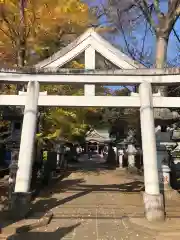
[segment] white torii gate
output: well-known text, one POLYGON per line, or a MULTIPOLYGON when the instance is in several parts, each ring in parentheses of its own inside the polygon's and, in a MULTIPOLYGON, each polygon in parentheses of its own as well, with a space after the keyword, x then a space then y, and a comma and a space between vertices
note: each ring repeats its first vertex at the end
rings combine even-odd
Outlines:
POLYGON ((153 111, 153 107, 180 107, 180 98, 168 97, 162 97, 156 94, 153 97, 151 86, 152 84, 165 85, 180 82, 180 75, 179 70, 175 73, 169 73, 168 71, 158 70, 137 69, 141 67, 119 51, 102 38, 92 29, 90 29, 74 42, 61 51, 57 53, 48 59, 36 65, 34 71, 25 72, 8 70, 9 71, 0 71, 0 82, 16 83, 28 83, 27 94, 22 94, 18 96, 14 95, 0 95, 0 105, 25 105, 24 115, 19 156, 15 192, 28 193, 31 176, 33 145, 35 137, 36 122, 38 106, 59 106, 80 107, 93 106, 106 107, 110 106, 119 107, 140 107, 141 128, 144 168, 144 177, 145 187, 144 200, 146 216, 149 220, 162 220, 164 217, 164 208, 162 195, 160 193, 158 176, 157 161, 155 133, 153 111), (81 83, 85 84, 85 92, 84 96, 45 96, 39 93, 39 84, 72 84, 81 83), (104 96, 95 96, 95 84, 106 85, 130 85, 139 84, 139 94, 124 97, 104 96), (136 70, 123 70, 95 71, 95 52, 97 51, 121 69, 134 69, 136 70), (57 72, 60 67, 77 56, 85 50, 85 71, 81 70, 78 71, 64 70, 57 72))

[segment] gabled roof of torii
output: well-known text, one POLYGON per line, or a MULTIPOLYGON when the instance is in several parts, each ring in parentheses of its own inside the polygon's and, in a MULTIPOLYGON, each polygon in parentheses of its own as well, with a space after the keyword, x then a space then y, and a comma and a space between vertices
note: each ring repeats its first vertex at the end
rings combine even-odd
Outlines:
POLYGON ((44 68, 49 67, 58 68, 64 65, 72 60, 83 52, 90 46, 97 52, 101 54, 104 58, 108 60, 121 69, 127 69, 144 68, 144 66, 136 62, 116 48, 106 40, 99 35, 94 28, 90 28, 83 34, 67 46, 54 54, 50 57, 42 61, 37 64, 36 65, 37 68, 44 68))

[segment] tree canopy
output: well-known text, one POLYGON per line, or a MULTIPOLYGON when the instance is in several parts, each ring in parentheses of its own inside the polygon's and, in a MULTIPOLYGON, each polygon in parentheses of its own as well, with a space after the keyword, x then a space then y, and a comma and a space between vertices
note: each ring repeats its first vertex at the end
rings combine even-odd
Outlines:
POLYGON ((179 58, 178 51, 178 47, 180 42, 178 26, 180 11, 180 1, 178 0, 139 0, 106 0, 99 4, 95 1, 91 1, 92 7, 96 9, 96 14, 100 19, 101 24, 109 24, 114 26, 118 32, 114 42, 125 49, 122 49, 136 60, 148 66, 152 66, 153 65, 159 68, 166 66, 166 64, 171 65, 178 65, 179 58), (171 42, 175 43, 173 44, 174 49, 173 56, 168 55, 168 60, 166 59, 167 55, 167 43, 172 48, 171 42))
MULTIPOLYGON (((91 16, 87 5, 78 0, 41 0, 37 1, 31 0, 1 0, 0 4, 0 61, 1 67, 8 66, 18 66, 22 67, 26 65, 33 65, 40 60, 48 57, 55 52, 66 45, 85 30, 95 19, 91 16)), ((40 131, 38 136, 42 136, 45 138, 54 138, 58 136, 61 136, 69 140, 73 140, 74 136, 78 136, 83 135, 85 130, 87 127, 87 123, 83 120, 86 112, 90 111, 94 112, 94 110, 52 108, 43 109, 43 131, 40 131)), ((50 85, 48 86, 41 86, 41 91, 46 90, 50 94, 63 95, 61 94, 74 95, 82 94, 82 90, 81 86, 64 86, 50 85)), ((6 93, 13 94, 17 88, 11 85, 4 85, 1 90, 6 93)), ((82 64, 76 61, 72 61, 71 67, 76 68, 83 68, 82 64)))
MULTIPOLYGON (((16 66, 23 67, 27 65, 33 65, 43 59, 48 57, 61 48, 65 46, 80 34, 88 27, 97 23, 97 19, 89 11, 87 4, 83 3, 79 0, 41 0, 37 1, 31 0, 0 0, 0 66, 16 66)), ((114 113, 117 112, 118 117, 124 114, 124 110, 122 111, 116 108, 104 110, 103 108, 41 108, 40 128, 37 136, 42 139, 55 139, 59 137, 69 141, 81 140, 90 126, 94 126, 98 128, 103 126, 108 127, 119 124, 118 120, 114 121, 114 113)), ((49 86, 41 86, 41 91, 46 91, 50 94, 63 95, 83 95, 83 89, 81 85, 73 86, 47 85, 49 86)), ((113 92, 104 87, 97 87, 98 95, 129 95, 129 89, 123 89, 113 92)), ((65 67, 78 68, 84 68, 84 64, 80 57, 70 63, 65 67)), ((12 95, 17 89, 13 86, 5 85, 1 90, 12 95)), ((109 31, 111 28, 98 29, 102 33, 109 31)))
POLYGON ((0 3, 0 47, 1 65, 4 61, 5 64, 23 66, 28 64, 30 65, 34 64, 35 59, 39 60, 40 59, 48 56, 66 43, 71 36, 80 34, 89 24, 92 19, 89 15, 88 6, 79 0, 41 0, 37 1, 31 0, 1 0, 0 3))

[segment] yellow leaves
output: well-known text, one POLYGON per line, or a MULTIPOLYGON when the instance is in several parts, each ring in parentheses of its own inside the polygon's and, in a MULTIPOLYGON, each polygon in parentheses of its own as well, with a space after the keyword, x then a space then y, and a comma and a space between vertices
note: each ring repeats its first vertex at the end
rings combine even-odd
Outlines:
MULTIPOLYGON (((78 0, 37 0, 39 1, 32 0, 28 0, 24 9, 25 15, 25 20, 24 24, 25 26, 27 51, 26 56, 34 50, 36 53, 41 55, 44 50, 45 46, 51 47, 49 44, 56 41, 61 38, 61 33, 78 33, 83 31, 88 26, 89 22, 89 16, 88 9, 87 5, 78 0)), ((17 50, 20 36, 20 21, 21 23, 19 0, 5 0, 7 1, 0 0, 0 3, 3 4, 3 11, 0 12, 0 33, 1 39, 0 48, 3 48, 5 53, 10 51, 14 56, 17 50), (11 48, 11 51, 7 50, 11 48)))
POLYGON ((88 112, 97 113, 99 110, 96 108, 92 107, 88 107, 87 110, 88 112))
POLYGON ((43 134, 42 133, 38 133, 37 135, 36 133, 36 138, 39 139, 41 138, 43 134))
POLYGON ((70 68, 80 69, 84 69, 85 65, 78 62, 74 60, 74 62, 73 60, 70 64, 70 68))
POLYGON ((55 138, 59 137, 59 132, 61 131, 57 130, 53 133, 49 133, 45 138, 46 139, 50 139, 48 140, 53 139, 57 139, 55 138))
POLYGON ((76 116, 77 117, 75 112, 74 112, 60 108, 56 108, 55 110, 51 112, 51 116, 59 118, 58 119, 60 123, 60 121, 64 121, 66 122, 72 120, 76 120, 76 116))
POLYGON ((82 96, 84 92, 84 90, 82 89, 77 90, 75 93, 71 94, 74 96, 82 96))
MULTIPOLYGON (((74 36, 82 32, 88 26, 90 21, 89 17, 88 6, 79 0, 28 0, 24 9, 25 15, 24 27, 26 36, 25 40, 26 44, 26 53, 27 59, 24 59, 27 64, 34 63, 31 59, 34 60, 34 56, 43 56, 43 53, 47 51, 46 55, 60 49, 60 42, 69 42, 62 38, 63 34, 74 36)), ((35 136, 39 139, 46 137, 49 139, 56 138, 60 136, 70 140, 74 135, 78 136, 83 135, 88 125, 83 123, 87 112, 94 111, 94 109, 69 109, 55 108, 50 110, 48 109, 45 115, 45 131, 35 136)), ((0 0, 0 3, 3 3, 3 12, 0 12, 0 60, 7 63, 9 61, 12 65, 16 64, 16 57, 19 45, 21 34, 21 24, 22 24, 20 12, 19 0, 5 0, 7 1, 0 0)), ((49 86, 41 86, 41 91, 46 91, 50 94, 69 95, 83 95, 83 91, 80 86, 75 87, 67 86, 47 85, 49 86)), ((71 67, 74 68, 83 69, 85 65, 72 60, 71 67)), ((4 91, 15 91, 11 87, 4 91)))
POLYGON ((80 19, 87 21, 87 18, 88 12, 86 12, 86 17, 82 11, 83 7, 79 0, 65 0, 67 1, 59 0, 52 0, 47 2, 43 0, 41 0, 37 2, 41 2, 37 7, 36 13, 36 17, 38 14, 39 18, 37 21, 41 30, 46 29, 46 30, 51 29, 51 33, 54 28, 63 27, 67 27, 64 25, 69 24, 78 24, 80 19), (41 3, 46 2, 43 4, 41 3))
POLYGON ((1 120, 0 123, 0 128, 8 127, 10 124, 10 122, 5 120, 1 120))
MULTIPOLYGON (((63 5, 62 10, 64 13, 70 13, 74 14, 78 12, 84 12, 88 10, 87 5, 86 5, 78 0, 74 1, 75 0, 70 0, 66 1, 68 0, 61 1, 63 0, 60 1, 62 5, 63 5)), ((60 7, 60 4, 59 5, 60 7)))
POLYGON ((88 125, 86 124, 79 124, 79 125, 73 128, 72 131, 72 135, 77 136, 79 136, 85 133, 87 129, 88 125))
POLYGON ((55 139, 59 137, 70 141, 75 138, 83 136, 85 133, 88 125, 84 123, 84 121, 86 109, 71 109, 57 108, 53 108, 55 109, 50 109, 46 117, 45 136, 44 134, 43 138, 48 139, 55 139))

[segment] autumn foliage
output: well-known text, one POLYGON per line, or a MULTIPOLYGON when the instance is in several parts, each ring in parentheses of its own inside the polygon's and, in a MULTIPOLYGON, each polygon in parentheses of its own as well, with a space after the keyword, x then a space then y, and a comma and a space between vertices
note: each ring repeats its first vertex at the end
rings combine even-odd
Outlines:
POLYGON ((0 55, 1 63, 12 65, 21 65, 32 64, 40 58, 38 57, 45 57, 58 49, 62 43, 63 38, 67 41, 66 35, 77 35, 83 31, 88 26, 90 19, 87 5, 82 3, 80 0, 37 0, 39 1, 31 0, 0 0, 0 55))
MULTIPOLYGON (((90 14, 87 5, 78 0, 0 0, 0 67, 6 66, 10 67, 14 66, 23 67, 27 65, 33 65, 42 59, 46 58, 62 48, 87 29, 91 23, 97 21, 90 14)), ((39 122, 40 128, 36 138, 41 141, 48 139, 56 139, 60 137, 68 141, 80 141, 83 137, 90 126, 100 124, 101 112, 102 109, 91 108, 80 108, 68 109, 56 107, 58 108, 44 108, 40 109, 41 113, 41 118, 39 122)), ((51 95, 83 95, 83 88, 78 84, 75 86, 64 85, 66 86, 55 85, 41 86, 41 91, 46 91, 51 95)), ((72 60, 66 67, 75 68, 84 68, 83 60, 81 63, 81 55, 79 59, 72 60)), ((5 86, 0 91, 10 94, 14 93, 16 89, 10 85, 5 86)), ((109 94, 108 90, 102 87, 96 88, 100 95, 109 94)), ((107 31, 108 29, 101 28, 97 31, 107 31)))
MULTIPOLYGON (((93 17, 89 13, 88 6, 79 0, 4 0, 0 0, 0 66, 17 66, 22 67, 26 65, 33 65, 40 60, 48 57, 65 46, 75 38, 87 29, 90 23, 94 21, 93 17)), ((42 109, 41 114, 42 117, 40 122, 41 128, 37 135, 38 139, 55 139, 58 137, 71 141, 81 138, 85 133, 90 123, 87 120, 87 115, 95 114, 96 110, 91 108, 87 109, 74 109, 52 108, 45 108, 47 109, 42 109)), ((82 95, 83 93, 82 86, 69 86, 50 85, 46 86, 41 86, 41 91, 46 91, 50 94, 61 95, 82 95)), ((67 67, 76 68, 84 68, 84 64, 75 60, 70 63, 67 67)), ((4 86, 4 91, 7 93, 14 90, 11 85, 7 90, 4 86)))

